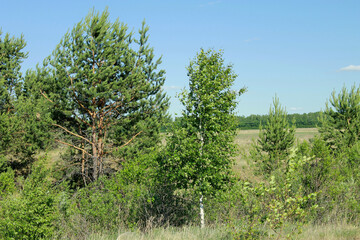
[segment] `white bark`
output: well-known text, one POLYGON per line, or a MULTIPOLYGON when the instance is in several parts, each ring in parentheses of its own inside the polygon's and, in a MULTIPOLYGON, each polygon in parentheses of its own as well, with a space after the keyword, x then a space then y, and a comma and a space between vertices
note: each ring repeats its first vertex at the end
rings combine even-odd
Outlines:
POLYGON ((205 227, 204 212, 203 199, 203 195, 201 195, 200 200, 200 218, 201 228, 204 228, 205 227))
MULTIPOLYGON (((200 218, 201 228, 204 228, 205 226, 205 220, 204 211, 203 200, 203 196, 201 192, 200 201, 200 218)), ((200 131, 200 139, 201 143, 200 148, 200 157, 202 158, 203 153, 203 149, 204 141, 202 130, 202 126, 201 117, 200 119, 199 129, 200 131)))

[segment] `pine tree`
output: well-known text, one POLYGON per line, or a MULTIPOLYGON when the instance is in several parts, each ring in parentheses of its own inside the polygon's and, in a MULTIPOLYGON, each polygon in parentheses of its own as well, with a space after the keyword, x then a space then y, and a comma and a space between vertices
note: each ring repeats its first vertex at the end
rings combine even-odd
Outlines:
POLYGON ((276 95, 273 101, 273 106, 270 107, 269 114, 267 121, 264 127, 260 126, 259 138, 253 148, 251 154, 260 173, 265 174, 269 174, 276 169, 280 168, 284 163, 285 158, 289 155, 291 147, 294 145, 295 139, 295 124, 291 128, 287 119, 287 113, 285 109, 280 106, 279 99, 276 95))
POLYGON ((23 51, 26 44, 24 39, 22 35, 20 38, 10 37, 10 34, 6 33, 4 38, 1 38, 2 33, 0 29, 0 113, 10 113, 13 109, 13 103, 19 90, 19 86, 22 79, 22 76, 20 70, 21 64, 26 57, 27 59, 27 53, 23 51))
POLYGON ((161 160, 159 165, 162 170, 162 174, 167 177, 168 182, 174 184, 177 189, 194 189, 199 193, 200 199, 200 208, 201 226, 204 227, 204 220, 203 197, 213 194, 216 191, 225 187, 230 180, 232 161, 231 157, 235 154, 235 147, 233 141, 235 133, 235 118, 233 112, 237 104, 236 100, 238 93, 242 93, 246 90, 243 89, 238 92, 230 90, 237 76, 233 71, 231 65, 225 66, 221 51, 219 52, 212 50, 204 51, 202 48, 187 69, 189 78, 189 91, 183 91, 180 96, 182 103, 186 108, 182 115, 182 119, 174 129, 167 144, 167 154, 161 160))
POLYGON ((337 94, 333 91, 329 100, 326 104, 326 108, 319 119, 321 124, 319 130, 322 139, 326 141, 327 145, 335 152, 341 151, 345 148, 351 147, 358 142, 360 133, 360 87, 356 88, 355 85, 349 90, 345 87, 342 88, 341 92, 337 94))
POLYGON ((16 172, 16 174, 26 174, 29 170, 29 164, 32 162, 35 151, 36 145, 33 140, 37 138, 33 131, 33 123, 30 123, 29 118, 29 109, 25 107, 24 103, 29 106, 26 99, 21 100, 23 81, 24 80, 21 71, 21 64, 26 57, 27 59, 27 53, 23 50, 26 45, 26 43, 22 35, 20 38, 11 37, 8 33, 2 39, 0 30, 0 155, 6 156, 7 165, 12 167, 16 172))
MULTIPOLYGON (((148 29, 144 22, 139 32, 139 39, 134 38, 134 33, 128 33, 127 26, 116 20, 113 24, 109 20, 108 13, 106 9, 102 14, 92 12, 65 35, 51 56, 46 60, 45 64, 50 75, 43 79, 41 93, 53 106, 52 115, 55 122, 53 126, 64 133, 66 138, 56 137, 57 142, 70 146, 81 153, 80 163, 83 175, 88 168, 89 176, 94 181, 104 173, 106 166, 111 164, 110 152, 118 152, 132 143, 140 136, 148 136, 159 131, 159 125, 164 117, 168 106, 168 101, 161 89, 165 79, 163 70, 157 70, 162 59, 154 59, 154 51, 147 43, 148 37, 147 33, 148 29)), ((149 145, 154 145, 158 140, 153 139, 149 145)))

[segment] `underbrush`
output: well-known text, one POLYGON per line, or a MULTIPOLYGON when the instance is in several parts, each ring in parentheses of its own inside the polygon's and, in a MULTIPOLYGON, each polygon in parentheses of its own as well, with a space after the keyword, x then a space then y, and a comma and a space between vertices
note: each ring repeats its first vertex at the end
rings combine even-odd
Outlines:
POLYGON ((74 188, 66 181, 57 181, 46 167, 46 157, 36 162, 31 173, 26 179, 16 178, 7 168, 3 168, 0 179, 5 179, 0 197, 0 238, 7 239, 183 239, 357 239, 360 234, 359 226, 360 202, 359 170, 352 162, 358 158, 357 149, 335 158, 324 150, 321 142, 313 144, 312 148, 304 144, 293 150, 286 160, 284 167, 254 181, 235 178, 231 181, 226 189, 204 199, 206 226, 203 230, 199 226, 199 205, 196 193, 190 189, 175 189, 172 184, 164 181, 157 173, 154 161, 155 155, 142 156, 131 164, 123 166, 122 171, 105 176, 82 188, 74 188))

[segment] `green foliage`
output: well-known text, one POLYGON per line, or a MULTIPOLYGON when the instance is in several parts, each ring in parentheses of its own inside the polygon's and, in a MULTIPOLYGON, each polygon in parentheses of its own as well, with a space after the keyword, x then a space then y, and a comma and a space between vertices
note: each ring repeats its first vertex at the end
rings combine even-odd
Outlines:
POLYGON ((323 124, 319 129, 321 136, 327 143, 333 151, 337 152, 341 152, 344 148, 353 146, 359 140, 360 130, 360 88, 353 87, 348 91, 344 86, 338 95, 334 90, 329 100, 326 104, 326 108, 321 117, 319 121, 323 124))
MULTIPOLYGON (((291 122, 296 122, 297 129, 298 128, 314 128, 319 126, 320 124, 318 119, 320 115, 320 112, 315 112, 311 113, 296 114, 298 113, 291 114, 288 114, 287 117, 290 121, 291 122)), ((238 125, 237 127, 243 130, 252 129, 259 129, 261 125, 261 123, 266 123, 269 117, 269 115, 257 115, 253 114, 247 117, 243 116, 238 116, 237 119, 238 125)))
POLYGON ((269 117, 264 128, 260 128, 259 138, 256 143, 253 147, 250 153, 252 157, 255 162, 255 165, 259 173, 267 175, 271 174, 271 172, 284 166, 284 162, 285 158, 289 155, 289 151, 294 144, 295 138, 295 126, 290 127, 287 118, 287 114, 285 110, 281 106, 277 97, 275 97, 273 101, 273 107, 270 107, 269 113, 269 117))
POLYGON ((179 97, 185 108, 182 117, 176 119, 171 127, 167 114, 168 100, 161 89, 165 80, 165 72, 159 68, 162 59, 155 59, 154 50, 148 44, 148 28, 144 22, 137 35, 128 31, 128 27, 118 21, 110 22, 107 10, 102 13, 92 12, 65 35, 51 56, 44 61, 44 66, 28 71, 23 77, 19 68, 26 57, 24 39, 0 34, 0 239, 86 239, 94 232, 142 229, 145 233, 155 227, 192 225, 197 221, 198 199, 207 206, 207 223, 226 225, 233 239, 291 238, 286 229, 301 231, 302 224, 308 221, 316 223, 331 222, 335 219, 356 223, 360 222, 360 122, 360 88, 342 89, 337 96, 334 90, 317 124, 315 119, 318 113, 287 115, 276 96, 268 116, 235 117, 236 97, 246 90, 235 91, 231 89, 236 77, 231 65, 225 65, 222 52, 201 50, 187 68, 190 82, 188 91, 184 90, 179 97), (236 127, 257 128, 261 122, 266 123, 260 130, 259 139, 251 152, 258 171, 269 178, 249 182, 233 178, 231 172, 232 160, 236 152, 234 137, 236 127), (53 140, 69 146, 61 161, 55 162, 63 168, 53 175, 47 168, 54 163, 45 159, 36 160, 36 154, 53 146, 53 140), (296 121, 299 128, 320 125, 320 134, 309 142, 303 141, 293 151, 295 126, 290 127, 288 120, 296 121), (161 131, 168 131, 164 149, 160 148, 161 131), (56 180, 56 189, 50 178, 56 180))
MULTIPOLYGON (((235 132, 233 111, 236 106, 236 98, 239 93, 230 89, 236 77, 230 65, 226 66, 222 57, 222 51, 218 52, 211 50, 206 51, 202 50, 190 64, 188 68, 189 84, 189 91, 182 91, 180 100, 186 109, 183 113, 183 118, 181 122, 175 126, 171 135, 167 142, 167 152, 160 162, 160 167, 168 182, 173 184, 180 189, 185 189, 194 188, 206 195, 211 193, 212 191, 220 189, 229 182, 232 162, 231 157, 235 152, 235 147, 233 143, 233 139, 235 132)), ((244 92, 243 88, 240 93, 244 92)))
POLYGON ((122 170, 110 176, 103 176, 85 187, 77 190, 72 196, 66 193, 66 190, 62 195, 62 203, 61 218, 59 222, 59 228, 67 234, 63 235, 59 232, 59 237, 68 238, 75 234, 81 239, 85 238, 93 232, 110 231, 118 232, 119 227, 132 229, 141 228, 145 229, 151 224, 158 226, 162 225, 168 222, 169 218, 176 219, 171 212, 165 213, 163 207, 165 205, 169 205, 171 201, 170 196, 164 189, 155 184, 156 179, 153 175, 155 174, 154 165, 158 153, 154 150, 152 154, 140 155, 135 159, 124 164, 122 170))
POLYGON ((264 182, 252 183, 243 181, 239 181, 235 184, 226 192, 218 192, 214 199, 208 203, 213 207, 208 212, 209 218, 216 222, 227 220, 228 224, 228 229, 231 235, 235 239, 253 239, 274 238, 278 239, 287 235, 285 229, 291 228, 293 237, 296 232, 300 233, 304 223, 308 221, 310 216, 318 207, 316 202, 318 193, 304 193, 302 186, 302 168, 308 163, 312 161, 312 158, 300 156, 294 148, 288 157, 288 163, 287 168, 282 171, 275 172, 270 178, 269 182, 264 182))
POLYGON ((314 151, 319 157, 322 163, 321 167, 317 171, 323 180, 321 186, 322 193, 320 197, 319 205, 325 210, 318 212, 318 219, 329 221, 332 218, 344 218, 350 221, 359 221, 359 199, 360 194, 359 189, 360 183, 359 172, 359 158, 360 110, 360 88, 353 87, 349 90, 343 87, 340 93, 333 92, 320 119, 322 126, 319 130, 320 134, 318 142, 322 143, 313 146, 314 151))
POLYGON ((118 169, 121 167, 121 160, 114 164, 107 160, 111 157, 111 153, 115 153, 117 159, 127 161, 129 157, 140 152, 146 153, 159 142, 159 131, 165 116, 168 105, 168 100, 161 88, 164 83, 165 70, 157 70, 162 60, 154 58, 154 50, 148 44, 148 28, 144 23, 139 31, 139 35, 137 39, 132 32, 128 32, 127 26, 117 20, 111 24, 109 14, 106 10, 101 13, 91 12, 69 32, 65 35, 53 53, 45 62, 45 77, 40 78, 42 95, 53 105, 52 116, 56 123, 52 126, 61 133, 55 140, 72 147, 78 151, 76 159, 77 164, 83 165, 81 174, 87 183, 89 179, 94 180, 111 169, 110 165, 118 169))
POLYGON ((48 239, 53 235, 54 229, 54 221, 57 216, 57 212, 55 204, 56 193, 53 189, 49 180, 47 180, 49 172, 44 168, 42 160, 33 166, 31 175, 26 179, 24 188, 19 195, 10 195, 1 201, 0 216, 0 237, 7 239, 48 239))
POLYGON ((310 158, 297 156, 294 148, 289 157, 287 169, 284 175, 281 174, 277 177, 272 175, 269 183, 269 187, 265 187, 264 191, 270 195, 266 196, 269 200, 265 202, 265 207, 269 209, 269 214, 267 217, 266 222, 268 222, 270 229, 277 235, 283 235, 284 226, 291 221, 295 221, 298 232, 300 234, 302 225, 309 213, 318 207, 315 202, 318 193, 314 192, 309 194, 304 194, 301 184, 301 175, 299 174, 304 165, 312 159, 310 158))
POLYGON ((218 191, 214 197, 206 202, 207 205, 212 207, 207 210, 208 220, 209 224, 226 224, 229 233, 232 239, 261 239, 266 233, 266 229, 261 228, 266 218, 266 214, 260 200, 261 194, 255 184, 246 181, 238 180, 229 188, 225 191, 218 191))
POLYGON ((233 239, 264 239, 273 238, 278 239, 286 236, 290 228, 291 237, 295 237, 297 233, 301 232, 302 227, 309 219, 311 213, 317 209, 316 199, 318 194, 314 193, 308 194, 302 192, 301 183, 301 174, 297 174, 305 164, 312 160, 309 158, 304 158, 298 155, 293 151, 289 157, 289 166, 285 173, 279 172, 271 177, 269 182, 252 183, 239 180, 227 192, 218 192, 214 199, 210 200, 207 204, 213 206, 208 212, 209 219, 216 223, 227 222, 227 227, 230 234, 233 239))
POLYGON ((26 45, 25 41, 22 36, 19 38, 12 37, 7 33, 4 38, 1 38, 2 33, 0 29, 0 113, 9 113, 13 111, 13 102, 17 94, 20 89, 19 87, 21 79, 21 74, 20 69, 22 61, 27 57, 27 53, 23 52, 23 49, 26 45))
POLYGON ((13 193, 16 189, 15 187, 14 176, 14 172, 7 164, 5 157, 1 156, 0 157, 0 200, 4 197, 5 197, 9 194, 13 193))
POLYGON ((34 155, 38 149, 43 149, 46 144, 48 137, 47 135, 48 125, 43 123, 47 115, 42 113, 46 110, 43 103, 39 100, 36 101, 31 91, 34 83, 39 84, 34 80, 29 82, 29 79, 33 79, 35 74, 28 70, 24 79, 21 73, 20 69, 22 61, 27 57, 27 53, 22 52, 26 44, 22 36, 19 38, 10 37, 7 33, 3 39, 0 38, 0 140, 0 154, 4 154, 10 167, 15 170, 16 175, 25 175, 29 173, 31 167, 30 164, 35 160, 34 155))
POLYGON ((37 138, 38 134, 34 134, 34 121, 32 121, 33 115, 29 108, 30 104, 26 100, 21 97, 23 89, 23 78, 20 70, 22 61, 27 57, 27 53, 22 51, 26 44, 22 36, 19 38, 11 37, 8 33, 2 39, 0 30, 0 141, 0 154, 6 156, 8 163, 16 172, 16 174, 27 174, 30 169, 30 163, 34 161, 33 156, 37 147, 37 143, 40 139, 37 138))

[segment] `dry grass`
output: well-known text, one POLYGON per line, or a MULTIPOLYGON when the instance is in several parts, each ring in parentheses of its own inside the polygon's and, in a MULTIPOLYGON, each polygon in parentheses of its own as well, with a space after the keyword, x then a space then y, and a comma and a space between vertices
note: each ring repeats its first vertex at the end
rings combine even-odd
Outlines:
MULTIPOLYGON (((259 134, 259 130, 239 130, 235 139, 235 141, 240 147, 244 147, 249 146, 252 142, 252 141, 257 139, 259 134)), ((297 128, 296 131, 295 135, 296 137, 299 141, 308 140, 313 137, 318 133, 318 129, 316 128, 297 128)))
MULTIPOLYGON (((128 231, 124 232, 120 231, 119 234, 94 234, 87 238, 90 240, 144 240, 148 239, 157 240, 180 240, 187 239, 185 240, 222 239, 232 239, 226 227, 211 227, 203 229, 198 227, 188 226, 187 227, 177 228, 173 227, 163 228, 155 228, 145 233, 138 231, 128 231)), ((351 225, 344 223, 334 223, 336 224, 318 225, 309 225, 305 226, 301 235, 292 235, 290 239, 305 240, 360 240, 360 230, 359 226, 351 225)), ((277 239, 286 239, 285 236, 282 238, 277 239)), ((267 237, 262 239, 268 239, 267 237)))
POLYGON ((305 226, 303 233, 300 235, 298 239, 315 240, 360 240, 360 228, 359 226, 351 225, 344 223, 340 223, 338 224, 316 225, 311 225, 305 226))
POLYGON ((138 231, 131 231, 121 232, 118 234, 94 234, 86 239, 93 240, 149 240, 147 239, 156 240, 197 240, 208 239, 206 240, 230 239, 226 238, 227 234, 225 229, 215 228, 208 228, 202 229, 198 227, 193 227, 189 227, 177 228, 172 227, 164 228, 156 228, 149 231, 145 233, 138 231))
MULTIPOLYGON (((239 130, 235 138, 235 142, 239 147, 239 152, 238 156, 236 156, 234 160, 235 164, 233 167, 233 169, 236 175, 244 179, 254 180, 256 181, 255 177, 248 165, 248 157, 250 148, 252 143, 256 141, 259 135, 259 130, 239 130)), ((297 139, 297 142, 301 142, 305 140, 307 141, 315 136, 318 132, 318 128, 297 128, 295 135, 297 139)))

